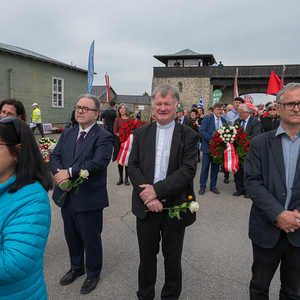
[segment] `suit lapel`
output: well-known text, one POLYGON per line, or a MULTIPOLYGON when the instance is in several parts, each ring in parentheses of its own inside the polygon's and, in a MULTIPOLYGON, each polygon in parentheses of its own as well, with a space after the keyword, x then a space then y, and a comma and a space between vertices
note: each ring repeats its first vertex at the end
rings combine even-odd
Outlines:
POLYGON ((286 186, 285 167, 284 162, 283 151, 282 147, 281 136, 275 136, 276 131, 272 131, 270 135, 270 142, 273 153, 278 170, 282 180, 283 181, 285 186, 286 186))
POLYGON ((167 174, 169 174, 171 169, 175 162, 178 158, 177 155, 179 147, 179 144, 182 138, 182 127, 177 123, 175 123, 175 126, 172 138, 171 148, 168 168, 167 174))

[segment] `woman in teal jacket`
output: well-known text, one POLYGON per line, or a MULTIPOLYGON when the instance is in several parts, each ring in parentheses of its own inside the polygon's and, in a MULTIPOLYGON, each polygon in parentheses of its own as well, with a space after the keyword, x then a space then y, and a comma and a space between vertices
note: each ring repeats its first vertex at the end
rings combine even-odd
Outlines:
POLYGON ((9 117, 0 120, 0 233, 0 299, 18 300, 27 299, 47 299, 46 287, 43 274, 43 266, 44 252, 49 232, 51 220, 51 213, 47 191, 52 188, 52 178, 40 153, 33 135, 25 122, 15 118, 9 117))

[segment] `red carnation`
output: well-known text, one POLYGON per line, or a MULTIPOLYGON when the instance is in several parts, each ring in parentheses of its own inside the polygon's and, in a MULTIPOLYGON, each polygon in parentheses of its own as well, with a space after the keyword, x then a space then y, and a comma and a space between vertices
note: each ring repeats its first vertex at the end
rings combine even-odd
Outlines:
POLYGON ((244 150, 249 151, 249 147, 248 147, 244 150))
POLYGON ((220 144, 219 142, 216 143, 218 147, 220 144))
POLYGON ((215 155, 218 156, 220 154, 217 152, 215 152, 215 155))

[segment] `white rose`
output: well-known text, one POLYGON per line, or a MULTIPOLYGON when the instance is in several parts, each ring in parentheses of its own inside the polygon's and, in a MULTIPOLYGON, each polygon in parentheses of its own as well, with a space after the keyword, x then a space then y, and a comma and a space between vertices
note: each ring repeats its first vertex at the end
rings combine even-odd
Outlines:
POLYGON ((226 129, 226 132, 229 133, 231 131, 228 129, 226 129))
POLYGON ((79 175, 81 177, 85 179, 88 179, 89 174, 88 170, 82 170, 81 168, 79 175))
POLYGON ((199 208, 199 204, 197 202, 193 201, 190 203, 190 207, 189 208, 192 213, 196 212, 199 208))

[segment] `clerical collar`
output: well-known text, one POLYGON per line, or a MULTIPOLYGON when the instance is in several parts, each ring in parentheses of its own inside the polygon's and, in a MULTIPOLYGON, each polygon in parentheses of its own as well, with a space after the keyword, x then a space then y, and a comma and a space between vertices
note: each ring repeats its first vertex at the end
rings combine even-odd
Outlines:
POLYGON ((175 126, 175 121, 174 120, 168 124, 163 126, 157 123, 157 127, 160 129, 169 129, 175 126))

